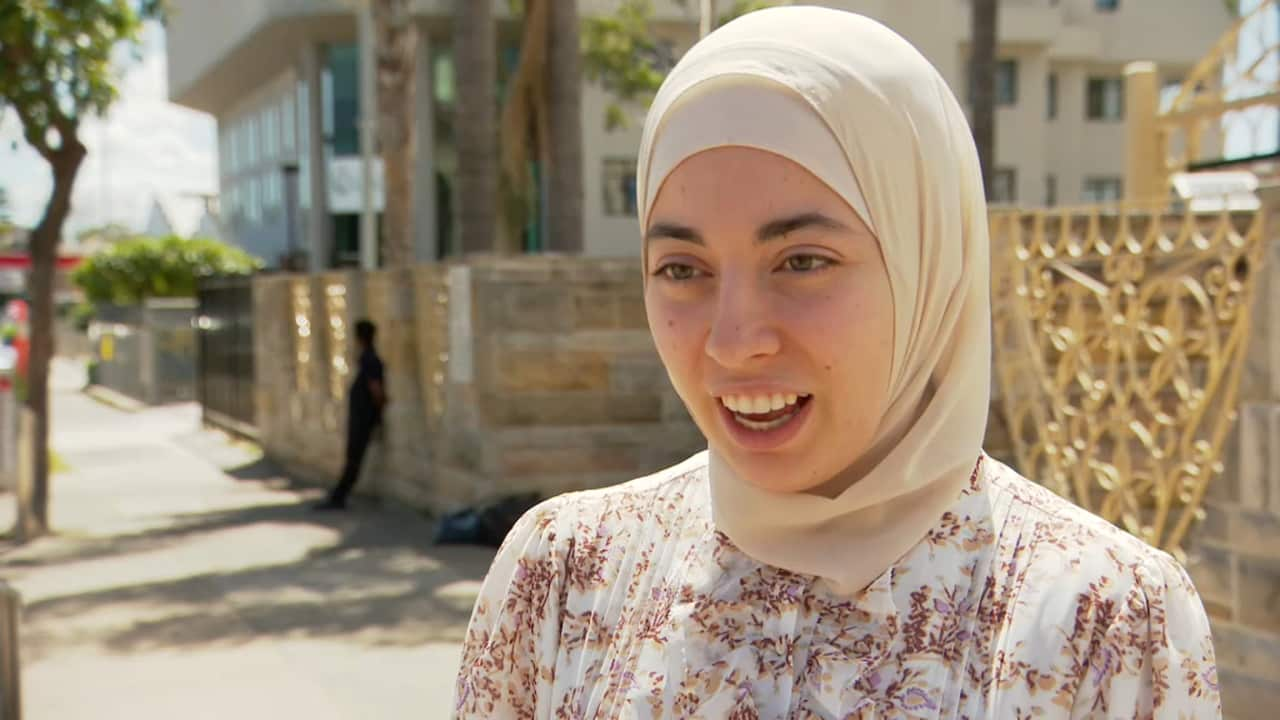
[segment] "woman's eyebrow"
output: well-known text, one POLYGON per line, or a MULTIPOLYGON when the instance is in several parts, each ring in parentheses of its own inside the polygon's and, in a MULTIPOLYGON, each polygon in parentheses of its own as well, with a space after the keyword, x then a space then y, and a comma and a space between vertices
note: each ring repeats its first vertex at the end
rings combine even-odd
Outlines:
POLYGON ((659 238, 679 240, 705 246, 705 241, 697 231, 690 227, 668 222, 655 222, 647 231, 644 238, 646 243, 659 238))
MULTIPOLYGON (((845 224, 819 212, 806 212, 796 215, 777 219, 764 224, 757 231, 756 244, 762 244, 780 238, 790 233, 812 227, 840 231, 849 229, 845 224)), ((693 228, 675 223, 659 221, 651 225, 645 235, 646 242, 658 239, 672 239, 702 245, 706 244, 701 235, 693 228)))
POLYGON ((808 212, 772 221, 761 226, 757 232, 757 244, 765 243, 782 237, 790 233, 813 227, 822 229, 840 231, 849 229, 845 224, 819 212, 808 212))

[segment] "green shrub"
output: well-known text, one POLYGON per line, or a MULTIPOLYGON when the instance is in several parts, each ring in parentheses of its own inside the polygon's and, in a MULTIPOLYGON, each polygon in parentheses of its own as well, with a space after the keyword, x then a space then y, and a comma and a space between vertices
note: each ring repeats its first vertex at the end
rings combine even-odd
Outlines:
POLYGON ((78 331, 82 333, 87 332, 90 324, 96 316, 96 306, 89 302, 81 302, 73 306, 70 312, 70 316, 73 327, 78 331))
POLYGON ((162 238, 139 238, 123 241, 85 261, 73 273, 73 281, 83 290, 90 303, 135 304, 149 298, 194 297, 199 279, 205 277, 252 274, 263 267, 261 261, 239 249, 215 240, 202 238, 188 239, 171 236, 162 238))

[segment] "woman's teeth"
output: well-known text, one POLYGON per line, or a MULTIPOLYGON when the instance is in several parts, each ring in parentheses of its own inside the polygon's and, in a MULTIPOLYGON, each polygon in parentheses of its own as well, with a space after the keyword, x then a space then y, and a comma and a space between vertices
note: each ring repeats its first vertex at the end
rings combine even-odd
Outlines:
POLYGON ((771 395, 742 396, 725 396, 720 398, 721 403, 734 413, 753 414, 764 414, 797 404, 798 400, 809 396, 795 393, 785 394, 776 393, 771 395))
POLYGON ((808 395, 791 393, 787 394, 776 393, 771 395, 743 396, 725 396, 720 398, 721 403, 732 412, 734 420, 742 426, 755 431, 767 431, 781 427, 793 419, 797 412, 800 401, 807 399, 808 395), (769 417, 749 418, 748 415, 760 416, 764 415, 769 417))

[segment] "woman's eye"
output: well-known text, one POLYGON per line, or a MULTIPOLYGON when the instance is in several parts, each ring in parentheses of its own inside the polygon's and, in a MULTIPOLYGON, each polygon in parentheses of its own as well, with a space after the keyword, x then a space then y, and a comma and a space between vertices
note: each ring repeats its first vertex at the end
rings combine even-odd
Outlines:
POLYGON ((806 255, 805 254, 792 256, 786 259, 783 264, 784 268, 789 271, 803 273, 812 272, 823 269, 831 265, 832 261, 827 258, 817 255, 806 255))
POLYGON ((679 263, 669 263, 660 267, 656 274, 662 275, 670 280, 678 282, 690 280, 696 277, 700 274, 698 270, 690 265, 679 263))

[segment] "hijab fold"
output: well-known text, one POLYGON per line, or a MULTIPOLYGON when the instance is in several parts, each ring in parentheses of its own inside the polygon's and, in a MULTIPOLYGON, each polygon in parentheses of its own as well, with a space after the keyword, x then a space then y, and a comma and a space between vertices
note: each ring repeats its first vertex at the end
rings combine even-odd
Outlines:
POLYGON ((963 110, 936 69, 905 40, 876 21, 852 13, 816 7, 781 7, 750 13, 708 35, 680 60, 660 89, 647 118, 638 159, 637 185, 642 233, 661 183, 685 158, 716 147, 745 146, 772 152, 802 165, 846 200, 879 239, 894 299, 894 342, 888 406, 872 446, 878 462, 834 497, 769 491, 743 481, 716 447, 710 447, 709 471, 713 521, 741 550, 760 561, 796 572, 820 576, 844 592, 865 588, 925 536, 960 493, 980 455, 989 404, 991 350, 987 219, 977 155, 963 110))

